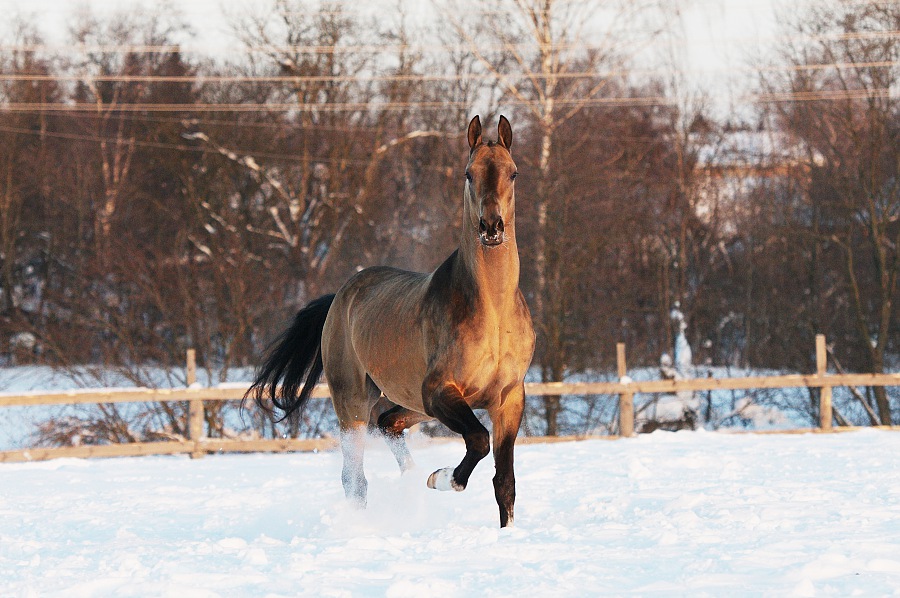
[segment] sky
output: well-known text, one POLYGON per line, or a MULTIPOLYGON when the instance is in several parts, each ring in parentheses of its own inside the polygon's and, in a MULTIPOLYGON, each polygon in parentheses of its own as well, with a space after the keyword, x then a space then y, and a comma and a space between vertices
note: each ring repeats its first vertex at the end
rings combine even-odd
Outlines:
MULTIPOLYGON (((749 58, 758 56, 776 33, 776 0, 681 0, 681 28, 684 41, 675 43, 679 61, 683 60, 690 78, 721 94, 724 80, 747 64, 749 58)), ((268 0, 172 0, 193 25, 198 33, 197 40, 186 45, 198 45, 213 52, 227 51, 230 46, 228 21, 222 13, 266 6, 268 0)), ((111 13, 140 6, 154 6, 159 4, 148 0, 0 0, 0 7, 6 15, 19 11, 40 16, 42 27, 51 39, 62 39, 73 10, 81 6, 88 5, 100 14, 111 13)), ((385 0, 384 5, 394 7, 400 2, 411 15, 422 13, 417 0, 385 0)), ((366 2, 354 6, 376 7, 378 3, 366 2)), ((662 47, 662 53, 669 52, 668 47, 662 47)))
POLYGON ((684 24, 685 38, 689 40, 686 53, 688 68, 695 69, 704 77, 715 78, 746 66, 750 57, 757 57, 777 33, 776 14, 777 9, 773 0, 760 0, 756 2, 749 0, 697 0, 684 13, 684 24))
MULTIPOLYGON (((27 15, 38 15, 40 22, 40 27, 50 40, 58 41, 64 39, 67 28, 73 13, 86 6, 91 10, 101 15, 133 10, 137 6, 154 6, 160 3, 147 0, 0 0, 0 7, 5 7, 4 14, 13 14, 17 12, 27 15)), ((196 28, 198 36, 197 44, 205 47, 216 48, 227 47, 227 21, 223 14, 223 9, 243 4, 254 5, 253 0, 172 0, 178 8, 196 28)))

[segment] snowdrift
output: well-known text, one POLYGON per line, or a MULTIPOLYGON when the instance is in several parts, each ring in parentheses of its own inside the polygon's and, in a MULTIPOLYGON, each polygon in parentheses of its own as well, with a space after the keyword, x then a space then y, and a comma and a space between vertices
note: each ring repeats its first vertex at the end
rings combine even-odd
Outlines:
POLYGON ((401 478, 389 452, 378 439, 370 439, 366 464, 371 499, 367 511, 349 510, 342 497, 339 453, 213 456, 194 461, 181 456, 0 465, 0 596, 137 596, 424 596, 742 595, 813 596, 886 595, 900 592, 900 433, 861 431, 843 434, 752 435, 700 432, 658 433, 612 442, 600 440, 517 447, 517 528, 500 531, 491 483, 493 468, 489 457, 478 467, 465 493, 437 493, 424 487, 428 472, 459 461, 462 444, 414 439, 412 446, 418 467, 401 478))

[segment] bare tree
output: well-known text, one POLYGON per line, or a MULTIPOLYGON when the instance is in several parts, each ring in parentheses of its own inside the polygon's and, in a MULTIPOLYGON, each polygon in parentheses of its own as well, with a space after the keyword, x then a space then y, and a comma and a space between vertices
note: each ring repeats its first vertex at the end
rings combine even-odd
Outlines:
MULTIPOLYGON (((897 300, 900 271, 900 198, 900 106, 895 91, 900 80, 900 42, 895 35, 900 26, 900 6, 892 2, 845 3, 837 2, 816 6, 790 27, 799 41, 783 49, 784 60, 793 67, 785 79, 770 77, 763 83, 776 100, 786 92, 800 101, 775 102, 770 105, 778 128, 788 133, 805 151, 804 169, 797 185, 813 219, 806 226, 815 235, 824 258, 842 256, 830 262, 840 277, 853 326, 849 327, 864 368, 877 374, 884 371, 886 354, 896 330, 898 314, 897 300)), ((891 407, 884 387, 873 390, 880 422, 892 424, 891 407)))

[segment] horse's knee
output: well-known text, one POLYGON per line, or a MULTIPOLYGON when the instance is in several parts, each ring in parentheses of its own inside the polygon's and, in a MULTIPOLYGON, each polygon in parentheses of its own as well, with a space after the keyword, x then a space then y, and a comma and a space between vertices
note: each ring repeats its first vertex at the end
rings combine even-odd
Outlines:
POLYGON ((393 437, 397 437, 401 435, 406 426, 402 418, 398 417, 397 412, 393 410, 390 410, 380 415, 377 421, 377 427, 380 432, 386 436, 393 437))
POLYGON ((490 436, 486 429, 482 429, 472 433, 467 437, 465 438, 467 450, 474 454, 479 460, 482 459, 488 455, 490 451, 490 436))

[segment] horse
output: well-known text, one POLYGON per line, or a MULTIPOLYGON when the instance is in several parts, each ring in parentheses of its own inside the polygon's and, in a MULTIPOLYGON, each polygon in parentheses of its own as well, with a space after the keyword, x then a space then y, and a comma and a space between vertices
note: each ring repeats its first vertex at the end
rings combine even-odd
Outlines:
POLYGON ((535 338, 530 312, 519 286, 520 265, 515 232, 515 180, 518 173, 511 154, 513 137, 509 120, 500 116, 497 141, 484 141, 480 117, 474 116, 467 128, 468 154, 463 195, 463 216, 459 246, 433 273, 417 273, 384 266, 369 267, 356 273, 334 294, 318 298, 299 311, 290 325, 271 345, 245 398, 252 397, 263 409, 271 402, 288 418, 304 406, 323 371, 339 423, 343 466, 341 478, 347 500, 363 509, 366 503, 367 483, 363 468, 364 439, 370 421, 376 422, 404 474, 414 465, 403 432, 417 423, 436 419, 465 440, 465 454, 459 465, 436 470, 427 479, 427 487, 445 491, 464 491, 475 467, 490 451, 490 434, 472 410, 485 409, 492 422, 495 475, 492 479, 502 527, 513 525, 515 495, 514 446, 523 415, 525 397, 524 378, 533 357, 535 338))

